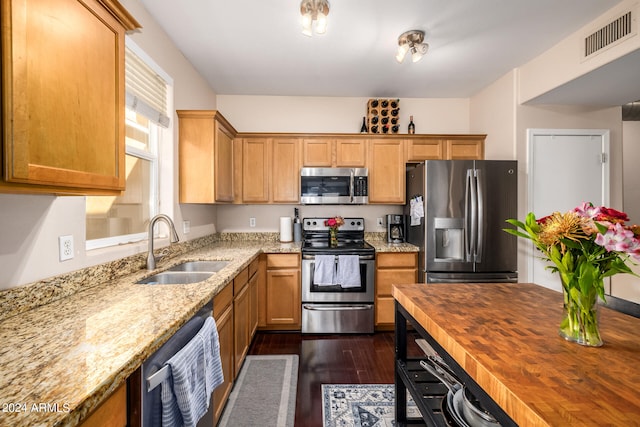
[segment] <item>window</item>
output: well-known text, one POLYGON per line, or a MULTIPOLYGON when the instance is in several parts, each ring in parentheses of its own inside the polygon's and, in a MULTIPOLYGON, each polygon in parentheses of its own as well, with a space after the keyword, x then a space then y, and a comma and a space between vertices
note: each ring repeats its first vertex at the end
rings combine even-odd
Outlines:
POLYGON ((159 177, 162 166, 159 153, 163 144, 171 146, 172 131, 167 113, 171 79, 128 38, 125 59, 126 97, 125 143, 126 147, 125 165, 126 169, 126 190, 121 196, 90 196, 86 198, 86 250, 94 249, 147 239, 147 228, 150 219, 159 212, 160 198, 158 189, 159 177))

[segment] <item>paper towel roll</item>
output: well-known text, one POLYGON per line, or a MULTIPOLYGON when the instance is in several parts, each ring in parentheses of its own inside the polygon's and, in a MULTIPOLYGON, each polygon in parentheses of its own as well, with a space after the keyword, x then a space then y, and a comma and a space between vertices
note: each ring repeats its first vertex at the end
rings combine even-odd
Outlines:
POLYGON ((293 240, 292 233, 292 217, 280 217, 280 242, 290 242, 293 240))

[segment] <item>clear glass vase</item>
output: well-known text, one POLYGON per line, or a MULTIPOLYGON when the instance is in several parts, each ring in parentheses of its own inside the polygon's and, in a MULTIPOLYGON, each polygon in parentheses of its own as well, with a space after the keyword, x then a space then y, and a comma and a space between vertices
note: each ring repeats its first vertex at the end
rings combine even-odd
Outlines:
POLYGON ((600 334, 599 327, 599 313, 596 293, 585 295, 575 288, 568 288, 563 285, 563 293, 564 303, 563 318, 560 325, 559 334, 567 340, 586 346, 598 347, 603 345, 603 341, 600 334))
POLYGON ((329 237, 330 247, 334 248, 338 246, 337 229, 332 227, 333 228, 329 228, 329 237))

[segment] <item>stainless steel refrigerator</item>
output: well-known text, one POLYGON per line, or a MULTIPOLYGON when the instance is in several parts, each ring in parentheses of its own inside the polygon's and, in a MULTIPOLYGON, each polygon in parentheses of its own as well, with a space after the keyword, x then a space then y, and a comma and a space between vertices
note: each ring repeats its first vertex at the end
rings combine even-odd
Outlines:
POLYGON ((424 283, 490 282, 517 282, 517 246, 516 237, 505 232, 503 228, 512 227, 504 220, 517 217, 517 162, 494 160, 429 160, 407 168, 407 204, 404 209, 407 223, 407 241, 419 247, 419 282, 424 283), (422 209, 424 217, 419 213, 422 209))

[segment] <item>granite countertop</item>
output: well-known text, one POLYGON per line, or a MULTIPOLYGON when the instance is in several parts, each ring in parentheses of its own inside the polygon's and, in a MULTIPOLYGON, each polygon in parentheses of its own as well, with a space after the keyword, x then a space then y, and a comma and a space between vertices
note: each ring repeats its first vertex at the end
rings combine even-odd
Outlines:
POLYGON ((407 243, 389 243, 385 240, 378 240, 372 239, 366 241, 369 243, 375 248, 376 252, 399 252, 397 253, 406 252, 418 252, 419 248, 413 244, 407 243))
MULTIPOLYGON (((159 262, 155 272, 139 269, 131 274, 86 288, 40 306, 24 311, 0 321, 0 426, 76 425, 122 384, 138 367, 191 317, 208 302, 261 252, 300 252, 300 244, 284 244, 274 241, 219 241, 159 262), (135 282, 154 273, 188 260, 230 260, 229 264, 204 282, 181 285, 140 285, 135 282)), ((83 281, 97 280, 95 276, 86 276, 83 281)))

